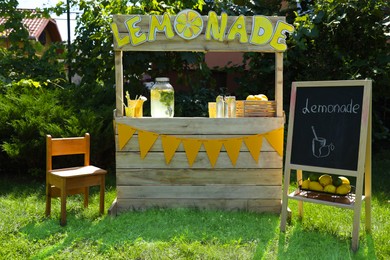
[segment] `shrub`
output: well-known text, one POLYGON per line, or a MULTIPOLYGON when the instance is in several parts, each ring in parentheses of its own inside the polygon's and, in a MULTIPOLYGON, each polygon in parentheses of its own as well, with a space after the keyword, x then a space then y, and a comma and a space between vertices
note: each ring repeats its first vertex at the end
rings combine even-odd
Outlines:
POLYGON ((80 112, 65 104, 61 98, 66 90, 58 87, 54 87, 46 82, 42 83, 31 80, 21 80, 1 87, 0 104, 0 142, 1 151, 0 154, 1 165, 0 172, 18 174, 40 175, 44 174, 45 164, 45 136, 50 133, 54 137, 60 137, 84 135, 84 133, 90 131, 91 124, 99 128, 97 117, 93 111, 85 110, 80 112))

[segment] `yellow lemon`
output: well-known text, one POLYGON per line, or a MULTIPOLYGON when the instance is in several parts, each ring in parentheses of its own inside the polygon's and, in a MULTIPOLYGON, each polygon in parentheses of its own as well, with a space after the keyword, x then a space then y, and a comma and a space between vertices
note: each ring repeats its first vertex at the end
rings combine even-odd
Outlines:
POLYGON ((301 188, 304 189, 309 189, 310 180, 308 178, 306 181, 305 179, 302 183, 301 188))
POLYGON ((330 184, 332 184, 332 177, 330 175, 324 174, 325 175, 321 175, 319 178, 319 181, 322 186, 324 187, 330 184))
POLYGON ((246 99, 247 100, 256 100, 255 96, 253 95, 248 95, 246 99))
POLYGON ((189 40, 193 39, 200 35, 202 31, 203 27, 203 20, 200 14, 193 10, 187 9, 178 13, 174 22, 174 28, 177 34, 184 39, 189 40))
POLYGON ((348 184, 342 184, 341 186, 337 187, 336 192, 336 194, 344 195, 348 194, 351 190, 351 186, 348 184))
POLYGON ((310 181, 309 185, 309 189, 313 191, 323 191, 323 187, 319 182, 315 181, 310 181))
POLYGON ((349 185, 350 183, 349 179, 343 176, 338 177, 342 180, 342 184, 346 184, 349 185))
POLYGON ((330 184, 328 186, 327 184, 324 188, 324 192, 331 193, 335 193, 336 191, 336 187, 334 185, 330 184))
POLYGON ((158 101, 160 100, 161 94, 160 96, 160 91, 155 89, 152 89, 151 92, 151 100, 158 101))
POLYGON ((264 101, 268 101, 268 97, 266 95, 262 94, 257 94, 259 95, 255 95, 255 99, 257 100, 264 101))

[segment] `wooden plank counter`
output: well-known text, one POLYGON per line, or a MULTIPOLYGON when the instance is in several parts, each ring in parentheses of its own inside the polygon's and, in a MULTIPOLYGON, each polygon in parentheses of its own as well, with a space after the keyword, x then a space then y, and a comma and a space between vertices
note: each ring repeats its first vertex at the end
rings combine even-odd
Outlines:
MULTIPOLYGON (((143 160, 141 158, 137 131, 122 149, 119 148, 118 131, 116 127, 116 154, 117 198, 115 204, 116 213, 131 210, 137 210, 155 207, 193 207, 205 209, 244 210, 259 212, 272 212, 279 213, 281 209, 283 159, 263 137, 259 161, 256 163, 243 141, 236 165, 233 165, 224 147, 222 147, 216 163, 213 168, 202 144, 192 167, 188 163, 183 144, 180 144, 169 164, 166 163, 160 137, 158 138, 143 160)), ((284 117, 244 118, 140 118, 115 117, 116 124, 121 124, 163 135, 171 135, 178 137, 205 139, 241 137, 245 136, 265 133, 284 127, 284 117)))

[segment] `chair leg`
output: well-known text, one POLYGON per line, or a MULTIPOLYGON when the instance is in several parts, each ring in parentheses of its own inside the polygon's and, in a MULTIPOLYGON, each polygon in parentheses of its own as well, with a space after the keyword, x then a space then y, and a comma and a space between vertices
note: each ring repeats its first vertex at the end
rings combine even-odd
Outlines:
POLYGON ((60 224, 61 226, 65 226, 66 224, 66 202, 67 198, 66 189, 66 180, 64 180, 64 181, 61 188, 61 217, 60 224))
POLYGON ((100 214, 104 214, 104 207, 105 191, 105 177, 103 174, 101 178, 100 189, 100 214))
POLYGON ((84 207, 87 208, 89 203, 89 187, 85 187, 84 190, 84 207))
POLYGON ((46 183, 46 208, 45 213, 46 217, 50 216, 51 212, 51 190, 50 192, 51 187, 49 183, 46 183))

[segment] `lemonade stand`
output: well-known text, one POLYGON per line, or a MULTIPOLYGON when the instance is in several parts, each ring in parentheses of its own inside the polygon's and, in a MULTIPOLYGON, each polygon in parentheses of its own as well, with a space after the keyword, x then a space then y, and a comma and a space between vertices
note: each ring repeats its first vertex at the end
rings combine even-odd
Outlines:
POLYGON ((285 120, 283 109, 283 53, 287 47, 285 41, 287 32, 293 32, 293 26, 286 23, 284 17, 250 16, 229 16, 225 13, 218 15, 212 11, 205 17, 193 10, 183 10, 175 16, 165 15, 114 15, 111 27, 114 39, 116 82, 116 109, 114 113, 116 156, 117 197, 109 210, 114 215, 127 210, 134 210, 155 207, 192 207, 210 209, 242 210, 280 213, 281 209, 284 128, 285 120), (275 53, 275 97, 264 105, 267 113, 243 113, 265 108, 259 103, 240 102, 241 116, 236 118, 177 117, 167 118, 145 117, 127 117, 124 112, 123 97, 123 72, 122 55, 124 51, 184 51, 207 52, 266 52, 275 53))

